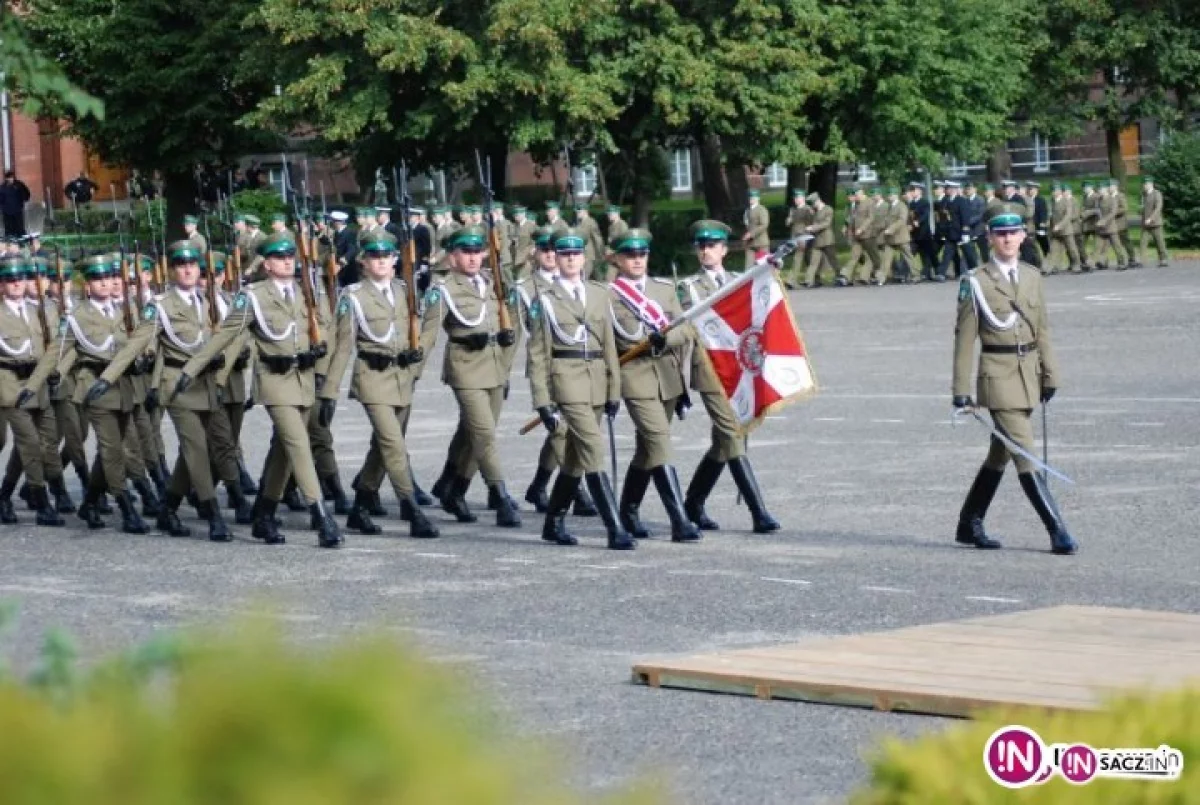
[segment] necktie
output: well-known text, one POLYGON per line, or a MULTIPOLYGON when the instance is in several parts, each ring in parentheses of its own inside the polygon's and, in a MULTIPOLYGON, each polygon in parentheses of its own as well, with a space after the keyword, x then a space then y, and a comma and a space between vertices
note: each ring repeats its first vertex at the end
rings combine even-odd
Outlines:
POLYGON ((1009 276, 1011 284, 1014 290, 1015 291, 1019 290, 1018 279, 1018 269, 1014 269, 1009 272, 1009 276))
POLYGON ((476 291, 482 299, 484 293, 484 284, 482 278, 478 276, 473 278, 473 282, 475 286, 476 291))
POLYGON ((574 297, 576 301, 582 304, 583 302, 583 291, 581 286, 576 285, 574 289, 574 297))
POLYGON ((725 283, 725 276, 722 271, 721 273, 715 273, 715 280, 718 288, 722 287, 725 283))

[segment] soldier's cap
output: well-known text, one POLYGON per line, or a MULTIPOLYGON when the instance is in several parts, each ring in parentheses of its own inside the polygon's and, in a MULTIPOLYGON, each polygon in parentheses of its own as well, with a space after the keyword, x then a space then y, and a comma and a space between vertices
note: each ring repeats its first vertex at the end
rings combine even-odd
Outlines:
POLYGON ((449 212, 450 208, 445 205, 436 205, 431 208, 431 213, 436 215, 439 214, 444 214, 449 212))
POLYGON ((921 189, 924 187, 922 183, 914 180, 909 182, 907 186, 911 189, 921 189))
POLYGON ((1143 177, 1142 182, 1144 184, 1151 184, 1154 182, 1154 178, 1148 175, 1143 177))
POLYGON ((227 260, 227 256, 225 253, 218 251, 212 251, 211 254, 213 265, 214 274, 222 274, 226 268, 227 260))
POLYGON ((511 208, 511 212, 515 215, 519 214, 523 214, 527 212, 527 208, 522 205, 513 205, 511 208))
POLYGON ((271 223, 287 223, 287 218, 286 214, 277 212, 272 214, 270 218, 271 223))
POLYGON ((8 255, 0 259, 0 281, 14 281, 26 279, 27 266, 26 259, 18 255, 8 255))
POLYGON ((814 204, 821 200, 820 195, 816 192, 812 192, 806 196, 806 201, 811 204, 814 204))
POLYGON ((1051 191, 1058 192, 1064 190, 1064 185, 1060 182, 1056 181, 1051 183, 1051 191))
POLYGON ((573 228, 566 228, 558 231, 554 239, 554 249, 556 253, 565 255, 582 253, 585 247, 585 239, 578 231, 573 228))
POLYGON ((361 207, 356 210, 356 217, 362 218, 367 217, 374 217, 375 213, 374 209, 365 207, 361 207))
POLYGON ((549 210, 554 208, 555 210, 560 209, 560 204, 555 201, 547 201, 545 204, 545 209, 549 210))
POLYGON ((850 187, 850 194, 859 194, 862 190, 862 186, 855 184, 850 187))
POLYGON ((748 198, 759 198, 761 193, 757 190, 751 189, 748 193, 748 198))
POLYGON ((871 195, 883 195, 883 188, 877 184, 876 186, 872 187, 870 191, 871 195))
POLYGON ((48 259, 44 257, 35 255, 29 258, 29 264, 33 270, 34 276, 49 276, 50 272, 50 264, 48 259))
POLYGON ((1086 190, 1090 189, 1094 189, 1094 187, 1093 183, 1089 182, 1084 182, 1082 185, 1082 189, 1086 190))
POLYGON ((392 210, 390 206, 383 205, 375 206, 375 212, 378 213, 388 214, 390 216, 392 210))
POLYGON ((1108 185, 1111 187, 1117 187, 1120 185, 1120 181, 1115 178, 1110 178, 1108 181, 1108 185))
POLYGON ((730 227, 718 220, 705 219, 693 223, 691 227, 691 238, 694 245, 719 242, 726 242, 731 232, 730 227))
POLYGON ((1023 183, 1026 188, 1040 188, 1040 183, 1036 181, 1032 180, 1028 180, 1023 183))
POLYGON ((188 224, 195 225, 199 223, 198 217, 194 215, 188 214, 183 217, 183 223, 188 224))
POLYGON ((613 204, 614 205, 609 205, 606 209, 607 214, 621 214, 622 210, 620 206, 613 204))
POLYGON ((485 230, 481 227, 476 225, 462 227, 446 236, 442 241, 442 247, 447 250, 465 249, 470 250, 482 248, 485 244, 486 236, 485 230))
POLYGON ((201 255, 199 249, 189 241, 182 240, 171 243, 167 250, 168 261, 173 264, 192 262, 199 262, 201 255))
POLYGON ((626 252, 649 251, 652 240, 652 236, 649 231, 641 228, 632 228, 623 233, 614 240, 612 246, 615 252, 621 253, 626 252))
POLYGON ((296 244, 292 235, 287 231, 273 233, 265 238, 259 245, 257 250, 259 255, 265 257, 285 257, 294 256, 296 252, 296 244))
POLYGON ((897 191, 896 187, 890 186, 884 186, 880 188, 882 195, 896 195, 897 191))
POLYGON ((794 188, 792 191, 793 198, 800 197, 805 197, 805 191, 801 188, 794 188))
POLYGON ((976 185, 974 181, 969 179, 964 182, 964 187, 969 187, 973 188, 977 186, 976 185))
POLYGON ((260 226, 261 222, 260 218, 257 216, 252 214, 248 214, 244 216, 245 222, 249 225, 257 227, 260 226))
POLYGON ((113 276, 119 273, 119 265, 113 261, 110 255, 91 255, 83 258, 76 263, 76 268, 83 274, 86 279, 98 279, 113 276))
POLYGON ((349 219, 349 215, 344 211, 336 210, 328 214, 331 221, 339 222, 347 222, 349 219))
POLYGON ((1007 210, 1002 210, 988 221, 988 227, 991 232, 1023 231, 1025 228, 1022 216, 1018 213, 1011 212, 1007 210))
POLYGON ((947 180, 944 185, 948 188, 961 188, 961 183, 956 180, 947 180))
POLYGON ((468 206, 464 208, 466 212, 473 214, 482 214, 482 205, 473 204, 468 206))
POLYGON ((423 207, 413 206, 409 208, 408 214, 411 216, 416 215, 424 215, 426 211, 423 207))
POLYGON ((246 222, 247 216, 243 213, 236 213, 233 217, 233 222, 235 223, 242 222, 246 222))
POLYGON ((1005 187, 1018 187, 1018 182, 1014 180, 1010 179, 1002 180, 1001 185, 1005 187))
POLYGON ((153 272, 156 265, 154 258, 149 255, 143 254, 140 257, 140 264, 137 268, 143 272, 153 272))
POLYGON ((946 183, 944 180, 936 179, 932 181, 932 187, 945 187, 946 183))
POLYGON ((534 243, 539 249, 548 250, 553 250, 554 246, 554 238, 557 231, 553 226, 546 225, 538 228, 535 232, 533 238, 534 243))
POLYGON ((361 245, 361 250, 365 253, 371 254, 386 255, 392 254, 396 251, 397 241, 393 235, 385 230, 369 232, 363 239, 361 245))
POLYGON ((993 184, 989 183, 984 183, 983 188, 985 191, 989 190, 994 191, 995 188, 993 184))

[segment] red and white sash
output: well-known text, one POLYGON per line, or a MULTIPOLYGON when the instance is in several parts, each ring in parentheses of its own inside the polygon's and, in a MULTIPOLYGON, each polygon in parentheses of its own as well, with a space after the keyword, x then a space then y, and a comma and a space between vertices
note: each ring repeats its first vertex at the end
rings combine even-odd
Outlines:
POLYGON ((645 324, 659 331, 663 330, 671 323, 661 305, 648 297, 631 281, 623 278, 618 278, 610 284, 623 303, 645 324))

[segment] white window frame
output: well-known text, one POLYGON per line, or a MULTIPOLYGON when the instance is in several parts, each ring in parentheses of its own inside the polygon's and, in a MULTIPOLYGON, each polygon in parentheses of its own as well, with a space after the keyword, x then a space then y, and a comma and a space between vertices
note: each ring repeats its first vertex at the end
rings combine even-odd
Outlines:
POLYGON ((856 181, 860 183, 878 182, 878 175, 871 165, 867 164, 859 164, 857 167, 857 177, 856 181))
POLYGON ((788 179, 787 167, 777 162, 768 166, 764 174, 765 182, 768 188, 779 188, 786 187, 788 179))
POLYGON ((693 190, 691 149, 677 149, 672 152, 670 168, 671 178, 671 193, 689 193, 693 190))
POLYGON ((960 160, 956 157, 948 155, 945 159, 946 169, 947 176, 958 177, 966 177, 969 167, 968 163, 960 160))
POLYGON ((573 168, 573 181, 576 198, 590 197, 596 192, 597 182, 597 171, 595 165, 585 165, 573 168))
POLYGON ((1033 140, 1033 171, 1036 173, 1048 173, 1051 168, 1051 148, 1050 141, 1037 132, 1034 132, 1032 136, 1033 140))

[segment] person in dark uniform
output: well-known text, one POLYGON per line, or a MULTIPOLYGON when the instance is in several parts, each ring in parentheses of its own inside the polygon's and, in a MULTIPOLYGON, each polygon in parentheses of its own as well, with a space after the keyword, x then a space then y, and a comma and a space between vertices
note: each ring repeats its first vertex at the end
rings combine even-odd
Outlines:
POLYGON ((1033 210, 1033 226, 1036 237, 1037 243, 1040 248, 1042 255, 1048 255, 1050 246, 1048 237, 1049 211, 1045 198, 1040 195, 1040 184, 1035 181, 1027 181, 1025 185, 1026 189, 1026 198, 1032 200, 1033 210))
POLYGON ((941 258, 937 276, 937 281, 945 281, 952 266, 955 276, 961 275, 966 269, 960 249, 964 236, 964 211, 961 196, 959 195, 960 185, 957 181, 947 181, 945 185, 947 193, 942 202, 942 207, 939 219, 945 239, 941 254, 941 258))
POLYGON ((909 200, 911 237, 922 262, 924 278, 931 281, 934 277, 934 270, 938 263, 933 231, 930 201, 924 197, 924 188, 918 181, 909 183, 909 200))
POLYGON ((332 235, 335 259, 339 267, 338 278, 338 285, 343 288, 358 281, 358 242, 354 232, 348 226, 349 215, 342 211, 335 211, 329 214, 333 229, 332 235))
MULTIPOLYGON (((1019 190, 1018 182, 1006 179, 1003 183, 1003 200, 1005 204, 1011 205, 1026 223, 1027 230, 1032 229, 1033 210, 1028 207, 1027 200, 1019 190)), ((1042 261, 1035 244, 1035 240, 1031 237, 1027 237, 1022 240, 1021 246, 1020 259, 1040 270, 1042 261)))
POLYGON ((980 243, 986 240, 986 202, 982 196, 978 194, 975 183, 968 180, 964 186, 964 194, 961 198, 965 218, 964 227, 964 234, 969 238, 969 242, 963 246, 963 251, 968 260, 968 267, 973 269, 985 260, 982 255, 987 254, 986 250, 980 250, 980 243))

